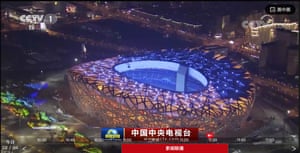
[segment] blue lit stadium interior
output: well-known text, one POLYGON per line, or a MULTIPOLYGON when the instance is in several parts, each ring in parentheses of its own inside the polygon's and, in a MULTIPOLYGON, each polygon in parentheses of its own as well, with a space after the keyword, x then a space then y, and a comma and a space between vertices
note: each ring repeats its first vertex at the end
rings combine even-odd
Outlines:
POLYGON ((146 60, 140 61, 134 61, 120 64, 115 66, 115 70, 123 76, 127 77, 141 83, 167 90, 174 91, 183 92, 187 93, 188 92, 200 92, 208 84, 205 76, 196 70, 192 68, 181 65, 178 63, 166 61, 146 60))
MULTIPOLYGON (((142 83, 148 84, 159 88, 166 89, 172 91, 176 91, 176 73, 177 72, 168 70, 160 69, 136 69, 138 70, 134 70, 123 72, 122 75, 142 83)), ((186 80, 186 85, 185 92, 194 92, 201 91, 204 87, 199 81, 195 79, 188 75, 187 79, 186 80)))

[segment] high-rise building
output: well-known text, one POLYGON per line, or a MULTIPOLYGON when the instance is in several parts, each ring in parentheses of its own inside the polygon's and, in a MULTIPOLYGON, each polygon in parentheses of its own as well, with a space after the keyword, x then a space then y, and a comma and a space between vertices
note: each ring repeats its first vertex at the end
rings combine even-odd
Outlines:
POLYGON ((289 75, 293 75, 297 73, 298 71, 298 48, 299 46, 297 41, 298 33, 293 31, 280 28, 276 30, 276 38, 271 42, 266 43, 262 44, 260 55, 259 63, 259 67, 262 68, 267 68, 275 70, 287 72, 289 75))
POLYGON ((276 36, 275 41, 279 41, 283 43, 287 46, 298 44, 299 44, 298 40, 299 40, 298 36, 299 32, 298 30, 290 30, 282 28, 277 28, 276 31, 276 36))
POLYGON ((222 22, 221 27, 223 31, 226 27, 228 27, 230 23, 230 15, 227 15, 222 17, 222 22))
POLYGON ((287 74, 290 75, 294 75, 299 74, 299 52, 298 48, 299 50, 299 45, 293 45, 288 48, 287 66, 287 74))
POLYGON ((275 42, 271 42, 263 44, 262 45, 260 56, 260 60, 259 65, 261 68, 269 68, 274 70, 285 71, 286 65, 287 54, 287 50, 285 46, 279 41, 273 41, 275 42))
POLYGON ((259 68, 265 68, 267 65, 267 61, 269 52, 269 48, 271 47, 268 47, 270 44, 269 45, 265 44, 263 45, 262 45, 260 54, 259 57, 260 55, 259 62, 259 68))
POLYGON ((228 31, 228 27, 230 27, 230 15, 226 15, 224 16, 218 17, 217 20, 216 27, 215 31, 221 33, 229 32, 228 31))

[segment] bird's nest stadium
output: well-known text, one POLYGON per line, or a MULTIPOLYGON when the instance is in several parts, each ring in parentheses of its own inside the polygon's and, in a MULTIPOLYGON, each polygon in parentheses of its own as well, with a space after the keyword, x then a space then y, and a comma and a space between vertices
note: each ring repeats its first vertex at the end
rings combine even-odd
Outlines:
POLYGON ((78 65, 71 68, 66 74, 74 100, 79 109, 91 116, 99 118, 99 126, 119 127, 197 127, 203 131, 214 131, 234 121, 240 121, 246 117, 254 102, 255 87, 251 80, 249 72, 245 71, 242 66, 227 57, 217 54, 212 51, 204 50, 200 48, 177 51, 171 50, 166 51, 148 52, 131 56, 119 56, 102 60, 94 61, 78 65))

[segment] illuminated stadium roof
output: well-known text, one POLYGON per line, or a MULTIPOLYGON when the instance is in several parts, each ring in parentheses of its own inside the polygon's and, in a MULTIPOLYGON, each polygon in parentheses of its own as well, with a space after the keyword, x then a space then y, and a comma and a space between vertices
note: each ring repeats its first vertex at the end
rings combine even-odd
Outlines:
POLYGON ((210 51, 204 51, 200 49, 190 49, 192 50, 156 52, 147 52, 132 56, 121 56, 90 62, 75 66, 68 71, 68 78, 73 96, 77 105, 88 114, 94 116, 103 118, 100 125, 105 126, 173 127, 184 126, 189 126, 198 127, 204 130, 209 130, 216 129, 235 118, 244 117, 252 106, 254 99, 254 94, 255 90, 254 85, 251 81, 249 73, 242 69, 241 65, 236 63, 225 56, 217 55, 210 51))

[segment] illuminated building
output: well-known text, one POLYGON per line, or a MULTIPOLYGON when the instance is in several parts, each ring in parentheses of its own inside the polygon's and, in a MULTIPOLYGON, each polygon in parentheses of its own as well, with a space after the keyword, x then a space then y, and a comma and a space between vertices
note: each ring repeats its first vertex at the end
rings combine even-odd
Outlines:
POLYGON ((250 28, 250 36, 251 34, 250 41, 253 43, 259 45, 271 42, 275 40, 277 33, 276 29, 280 28, 281 29, 285 29, 290 31, 293 30, 297 30, 298 28, 298 24, 296 23, 271 23, 273 24, 268 24, 252 28, 250 28))
POLYGON ((88 115, 99 118, 99 126, 114 127, 196 127, 206 132, 219 129, 227 125, 242 121, 248 114, 254 102, 255 87, 251 80, 249 72, 245 71, 240 65, 225 56, 217 54, 215 55, 213 51, 207 51, 198 48, 182 51, 171 51, 149 52, 139 55, 124 57, 116 57, 85 63, 73 67, 67 72, 67 77, 76 105, 88 115))

